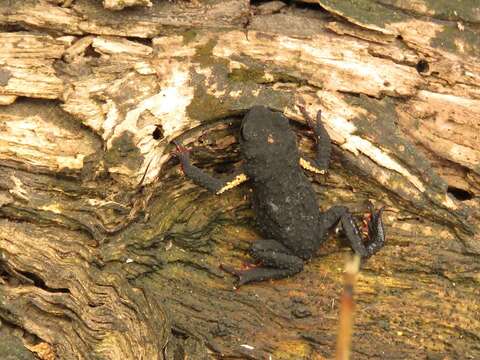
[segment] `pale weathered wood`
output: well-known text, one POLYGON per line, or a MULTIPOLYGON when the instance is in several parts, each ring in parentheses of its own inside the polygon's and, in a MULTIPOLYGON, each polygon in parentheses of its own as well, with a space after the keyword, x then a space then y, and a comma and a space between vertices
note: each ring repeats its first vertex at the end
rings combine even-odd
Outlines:
POLYGON ((115 10, 121 10, 127 7, 134 6, 144 6, 151 7, 153 3, 149 0, 103 0, 103 4, 106 9, 115 10))
POLYGON ((250 260, 245 250, 257 237, 245 185, 216 198, 185 179, 171 154, 175 138, 193 149, 192 159, 209 172, 228 173, 240 165, 236 136, 241 115, 257 103, 285 113, 291 120, 302 150, 310 154, 314 146, 297 105, 302 104, 311 115, 322 109, 324 123, 335 145, 330 174, 311 177, 322 210, 341 202, 361 217, 367 200, 386 207, 387 246, 366 263, 358 279, 356 324, 352 352, 357 359, 454 358, 480 357, 479 257, 480 253, 480 79, 477 6, 465 12, 468 1, 442 13, 430 4, 418 8, 398 1, 358 1, 358 7, 330 1, 307 1, 322 6, 289 6, 277 1, 250 8, 247 1, 181 1, 135 2, 138 6, 118 11, 130 2, 73 1, 0 2, 0 40, 0 167, 0 318, 5 322, 4 331, 20 337, 28 349, 61 359, 159 359, 230 357, 287 359, 332 357, 344 257, 347 252, 330 240, 300 274, 290 279, 245 286, 233 292, 233 278, 219 269, 220 262, 239 266, 250 260))

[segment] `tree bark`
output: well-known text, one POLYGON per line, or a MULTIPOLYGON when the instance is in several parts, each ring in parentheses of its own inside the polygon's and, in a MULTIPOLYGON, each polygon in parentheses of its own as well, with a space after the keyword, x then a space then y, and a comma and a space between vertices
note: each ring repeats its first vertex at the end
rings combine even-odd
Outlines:
POLYGON ((333 357, 343 263, 349 251, 331 238, 300 274, 288 279, 247 285, 233 292, 234 278, 219 269, 221 262, 238 267, 251 260, 245 250, 260 236, 253 222, 248 185, 242 185, 217 198, 185 179, 172 155, 174 139, 191 148, 194 164, 218 175, 233 172, 241 163, 236 137, 240 118, 251 106, 261 104, 288 115, 302 151, 312 153, 313 142, 297 105, 303 105, 313 117, 319 109, 334 144, 332 165, 327 176, 310 176, 322 211, 335 204, 347 205, 360 219, 368 200, 385 207, 386 246, 363 266, 356 287, 356 318, 351 355, 354 359, 480 358, 480 89, 480 6, 465 0, 437 8, 434 1, 418 3, 395 0, 264 2, 252 6, 247 0, 147 1, 0 1, 0 240, 0 326, 2 358, 81 359, 203 359, 220 357, 262 359, 320 359, 333 357))

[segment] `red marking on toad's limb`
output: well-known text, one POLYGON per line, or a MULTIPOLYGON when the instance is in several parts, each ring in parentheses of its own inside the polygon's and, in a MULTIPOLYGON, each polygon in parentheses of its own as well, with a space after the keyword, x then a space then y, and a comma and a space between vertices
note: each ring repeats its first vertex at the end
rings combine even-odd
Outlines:
POLYGON ((179 155, 185 154, 189 154, 191 150, 182 145, 176 140, 173 140, 175 141, 171 141, 175 144, 176 148, 176 151, 175 151, 171 154, 176 157, 180 160, 181 169, 183 173, 185 173, 182 162, 180 159, 179 155))
POLYGON ((363 215, 362 224, 362 228, 361 230, 363 235, 368 236, 368 228, 369 224, 372 219, 372 214, 370 213, 366 213, 363 215))

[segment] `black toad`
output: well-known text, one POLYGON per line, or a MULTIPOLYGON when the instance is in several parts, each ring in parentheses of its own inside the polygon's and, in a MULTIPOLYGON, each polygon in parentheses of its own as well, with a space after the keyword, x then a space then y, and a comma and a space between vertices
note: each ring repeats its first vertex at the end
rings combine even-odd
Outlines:
POLYGON ((206 188, 217 195, 247 180, 251 182, 253 190, 252 203, 259 229, 266 240, 257 241, 250 247, 250 254, 262 263, 258 267, 246 270, 237 270, 224 266, 225 270, 239 277, 238 286, 250 282, 282 278, 298 273, 302 270, 304 261, 314 256, 318 248, 327 238, 328 231, 340 222, 349 244, 353 250, 363 258, 371 256, 384 245, 384 231, 381 217, 383 209, 376 211, 371 208, 367 240, 363 242, 360 232, 347 208, 343 206, 334 206, 323 213, 319 211, 313 188, 300 167, 318 173, 324 173, 328 168, 331 152, 330 138, 321 121, 321 112, 318 113, 316 122, 309 118, 305 110, 301 108, 315 134, 317 149, 316 160, 310 160, 299 155, 295 134, 289 127, 288 119, 279 112, 274 112, 263 106, 255 106, 243 118, 240 135, 241 152, 244 159, 243 172, 223 181, 212 177, 190 163, 188 151, 184 147, 177 145, 178 150, 175 154, 181 162, 185 175, 198 185, 206 188))

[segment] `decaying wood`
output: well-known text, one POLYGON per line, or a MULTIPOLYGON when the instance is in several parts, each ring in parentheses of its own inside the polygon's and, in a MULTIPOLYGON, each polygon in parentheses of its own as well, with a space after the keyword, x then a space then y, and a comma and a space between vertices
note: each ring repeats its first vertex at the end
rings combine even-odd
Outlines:
POLYGON ((41 358, 77 359, 162 359, 231 357, 235 358, 316 359, 333 356, 343 262, 348 251, 331 239, 301 273, 293 278, 232 289, 233 279, 218 268, 222 262, 238 266, 250 260, 245 250, 257 237, 248 198, 248 186, 240 186, 217 198, 185 179, 171 155, 174 138, 194 149, 192 157, 199 166, 216 173, 232 172, 240 163, 236 134, 241 116, 256 103, 284 112, 291 119, 302 149, 311 152, 313 143, 297 106, 302 103, 311 115, 322 109, 324 122, 335 145, 332 168, 327 176, 311 176, 322 210, 341 202, 361 217, 367 200, 386 207, 387 246, 365 264, 359 276, 352 354, 355 359, 480 358, 480 260, 480 123, 479 8, 466 1, 438 10, 429 2, 413 8, 401 1, 355 1, 355 7, 332 1, 307 1, 313 5, 290 6, 278 1, 250 7, 247 1, 75 1, 0 2, 0 133, 0 331, 13 334, 41 358))

